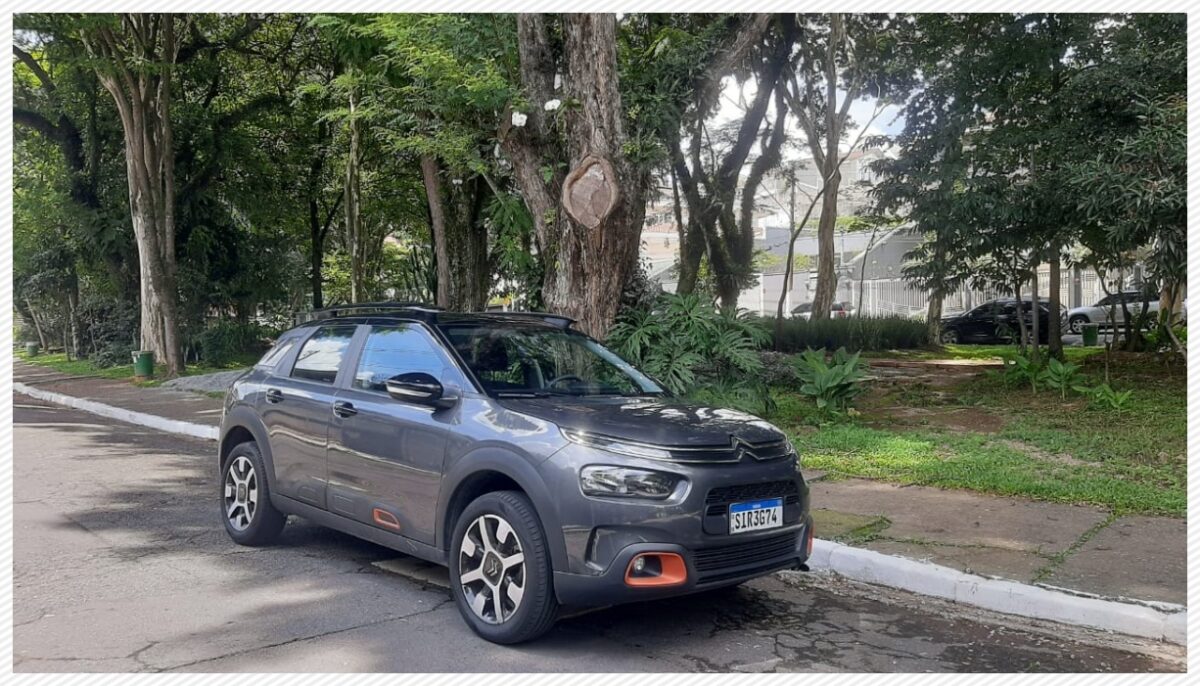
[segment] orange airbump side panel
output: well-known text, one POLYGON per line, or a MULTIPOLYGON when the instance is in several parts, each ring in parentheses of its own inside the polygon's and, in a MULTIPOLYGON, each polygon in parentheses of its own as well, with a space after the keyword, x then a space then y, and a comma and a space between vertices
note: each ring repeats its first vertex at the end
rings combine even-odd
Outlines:
POLYGON ((374 508, 372 513, 374 522, 383 527, 398 531, 402 528, 396 517, 391 513, 379 508, 374 508))

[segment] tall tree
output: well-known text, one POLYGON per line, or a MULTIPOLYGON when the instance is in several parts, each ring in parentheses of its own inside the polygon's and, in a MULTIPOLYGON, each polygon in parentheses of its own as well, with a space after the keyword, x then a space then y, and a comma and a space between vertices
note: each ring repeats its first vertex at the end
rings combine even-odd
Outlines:
POLYGON ((124 133, 130 208, 138 248, 141 283, 141 348, 153 351, 169 375, 177 375, 184 369, 177 313, 175 234, 176 199, 174 131, 171 116, 173 74, 181 45, 178 36, 189 32, 190 18, 164 13, 160 14, 131 14, 113 18, 98 18, 79 33, 82 41, 95 60, 97 76, 116 104, 124 133))
POLYGON ((837 222, 839 189, 842 182, 840 168, 844 158, 840 151, 847 134, 851 105, 867 95, 884 102, 902 98, 912 86, 915 78, 914 66, 908 55, 909 45, 906 34, 911 33, 911 18, 905 15, 835 14, 800 17, 800 49, 789 66, 787 98, 805 136, 816 169, 820 172, 823 190, 818 228, 817 282, 813 300, 812 319, 829 318, 836 293, 834 230, 837 222))

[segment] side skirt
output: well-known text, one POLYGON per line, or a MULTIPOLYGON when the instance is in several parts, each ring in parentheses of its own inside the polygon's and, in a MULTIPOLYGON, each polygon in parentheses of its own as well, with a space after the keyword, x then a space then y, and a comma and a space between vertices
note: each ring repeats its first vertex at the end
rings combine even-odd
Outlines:
POLYGON ((398 534, 378 529, 351 519, 284 496, 271 493, 272 504, 282 512, 302 517, 322 526, 343 532, 417 558, 445 566, 448 562, 447 552, 398 534))

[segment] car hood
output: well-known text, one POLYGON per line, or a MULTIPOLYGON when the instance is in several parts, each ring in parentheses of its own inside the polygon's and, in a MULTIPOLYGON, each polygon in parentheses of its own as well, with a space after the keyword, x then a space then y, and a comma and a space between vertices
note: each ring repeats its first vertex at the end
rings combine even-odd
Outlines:
POLYGON ((605 397, 502 398, 497 400, 504 408, 551 422, 563 429, 571 429, 636 442, 664 446, 693 447, 730 446, 735 438, 753 444, 781 441, 786 436, 772 424, 752 415, 734 410, 701 406, 660 398, 605 397))

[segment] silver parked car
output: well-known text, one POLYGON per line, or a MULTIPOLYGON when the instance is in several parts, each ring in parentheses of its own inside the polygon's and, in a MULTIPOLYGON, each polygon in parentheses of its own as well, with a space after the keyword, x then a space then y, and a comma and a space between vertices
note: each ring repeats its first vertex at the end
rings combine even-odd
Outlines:
MULTIPOLYGON (((1144 294, 1138 291, 1129 291, 1107 296, 1090 306, 1073 308, 1068 311, 1068 328, 1073 333, 1082 333, 1082 325, 1094 322, 1102 328, 1124 325, 1125 321, 1125 308, 1122 303, 1127 307, 1130 315, 1135 318, 1141 313, 1144 294)), ((1147 312, 1155 315, 1159 310, 1159 301, 1157 296, 1152 296, 1148 303, 1147 312)))

